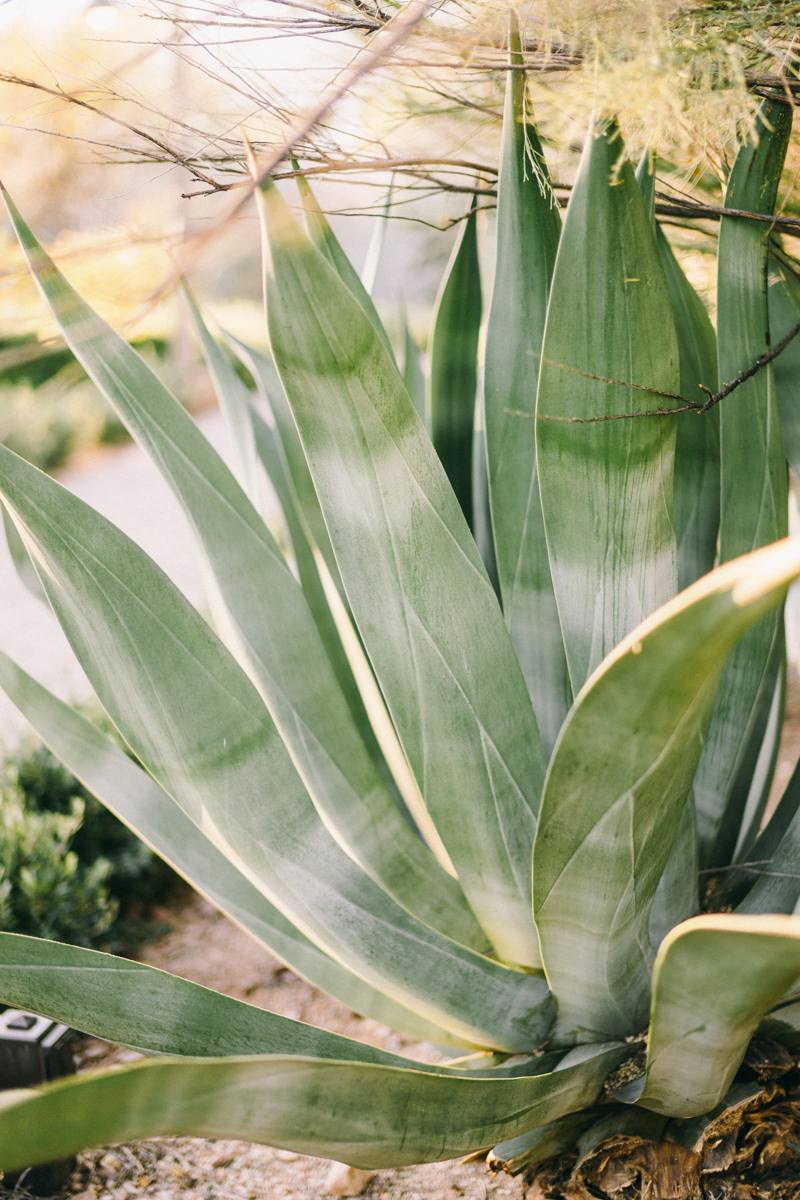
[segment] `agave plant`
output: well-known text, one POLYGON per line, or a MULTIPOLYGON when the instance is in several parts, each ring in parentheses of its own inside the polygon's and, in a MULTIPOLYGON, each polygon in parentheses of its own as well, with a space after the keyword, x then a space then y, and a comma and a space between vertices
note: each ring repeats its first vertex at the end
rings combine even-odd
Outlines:
MULTIPOLYGON (((635 175, 612 119, 591 128, 562 229, 521 74, 510 71, 504 123, 495 279, 486 339, 483 394, 475 415, 480 289, 474 213, 465 221, 437 304, 427 413, 410 340, 403 382, 376 309, 304 184, 305 233, 274 185, 259 190, 270 360, 230 337, 221 345, 188 297, 199 339, 229 425, 235 460, 231 471, 147 366, 71 289, 7 198, 8 209, 36 282, 71 348, 181 501, 213 583, 213 629, 138 546, 84 502, 2 447, 0 485, 17 559, 45 594, 96 692, 138 762, 2 655, 0 684, 70 771, 209 899, 301 975, 362 1014, 454 1052, 442 1065, 426 1065, 253 1007, 138 963, 34 938, 0 934, 0 999, 148 1053, 144 1062, 0 1096, 0 1168, 7 1171, 67 1155, 87 1145, 174 1134, 244 1138, 369 1168, 449 1158, 483 1150, 515 1172, 579 1143, 583 1152, 612 1133, 646 1130, 691 1154, 706 1126, 743 1097, 733 1083, 754 1034, 800 1049, 800 775, 762 830, 782 722, 786 673, 782 607, 789 582, 800 574, 800 541, 787 539, 787 462, 800 459, 797 380, 787 357, 755 369, 776 332, 798 321, 798 283, 767 222, 725 216, 719 238, 718 336, 653 216, 654 175, 648 157, 635 175), (285 528, 271 533, 260 511, 263 467, 281 504, 285 528), (243 362, 259 388, 257 403, 231 363, 243 362), (718 382, 742 381, 717 404, 718 382)), ((730 172, 727 208, 773 213, 793 111, 779 98, 766 101, 730 172)))

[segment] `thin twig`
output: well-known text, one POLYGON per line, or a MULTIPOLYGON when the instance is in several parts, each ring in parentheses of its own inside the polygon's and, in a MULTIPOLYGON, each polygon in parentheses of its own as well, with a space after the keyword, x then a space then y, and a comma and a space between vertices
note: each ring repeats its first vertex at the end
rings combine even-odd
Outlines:
POLYGON ((728 396, 742 384, 754 376, 778 356, 800 332, 800 321, 772 348, 735 376, 715 394, 703 384, 698 385, 708 398, 703 404, 693 402, 684 396, 628 382, 604 378, 543 358, 542 362, 555 368, 609 385, 624 387, 683 401, 683 406, 679 408, 651 410, 607 415, 585 418, 556 416, 526 413, 520 410, 503 409, 508 415, 534 417, 539 420, 563 423, 596 423, 642 417, 673 415, 691 411, 700 414, 706 412, 728 396))

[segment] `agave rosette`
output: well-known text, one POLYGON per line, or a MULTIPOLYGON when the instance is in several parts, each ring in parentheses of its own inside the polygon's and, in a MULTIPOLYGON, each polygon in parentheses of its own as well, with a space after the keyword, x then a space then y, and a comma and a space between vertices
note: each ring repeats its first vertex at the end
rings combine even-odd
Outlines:
MULTIPOLYGON (((786 672, 782 612, 788 584, 800 574, 800 542, 787 538, 787 464, 800 458, 795 375, 768 365, 707 413, 659 414, 751 365, 767 347, 770 318, 782 330, 797 321, 798 285, 776 247, 768 316, 769 225, 724 217, 719 244, 719 338, 653 217, 653 171, 645 158, 636 178, 613 120, 591 129, 562 228, 535 128, 525 116, 523 72, 509 72, 501 162, 496 271, 476 422, 481 290, 474 213, 465 223, 439 296, 434 333, 428 437, 411 339, 403 383, 377 312, 306 187, 307 235, 272 184, 259 191, 270 360, 229 337, 223 347, 188 303, 235 447, 232 471, 131 347, 81 301, 6 200, 31 270, 68 344, 182 503, 214 583, 215 631, 140 548, 88 505, 0 446, 0 492, 20 566, 44 593, 133 759, 1 654, 0 685, 74 774, 205 896, 304 977, 366 1016, 454 1050, 452 1064, 425 1065, 253 1007, 135 962, 29 937, 0 934, 0 998, 149 1054, 141 1063, 0 1096, 0 1170, 61 1158, 86 1145, 176 1134, 247 1138, 368 1168, 441 1159, 489 1149, 514 1171, 562 1148, 610 1113, 648 1110, 677 1123, 718 1111, 760 1023, 794 1046, 800 1023, 793 997, 800 971, 800 784, 796 779, 762 831, 780 732, 786 672), (292 546, 280 549, 259 513, 259 471, 266 470, 283 508, 292 546), (608 1077, 646 1045, 646 1062, 609 1093, 608 1077), (717 912, 700 913, 700 878, 718 878, 717 912), (255 397, 235 373, 232 356, 244 363, 259 387, 255 397), (781 864, 754 876, 749 861, 781 864)), ((791 106, 768 99, 730 174, 727 207, 772 213, 791 122, 791 106)))

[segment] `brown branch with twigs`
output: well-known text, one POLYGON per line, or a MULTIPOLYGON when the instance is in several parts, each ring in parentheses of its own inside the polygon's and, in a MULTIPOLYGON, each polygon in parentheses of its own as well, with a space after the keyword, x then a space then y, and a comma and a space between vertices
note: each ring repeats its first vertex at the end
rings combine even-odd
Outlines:
POLYGON ((288 159, 299 142, 310 134, 332 107, 364 77, 373 71, 401 45, 414 29, 443 0, 409 0, 366 45, 357 51, 350 64, 340 75, 339 82, 332 85, 315 105, 298 115, 283 142, 259 162, 255 159, 251 171, 251 178, 242 196, 206 230, 191 236, 190 249, 185 248, 171 282, 176 283, 185 274, 200 252, 219 231, 238 215, 257 189, 281 162, 288 159))
POLYGON ((700 388, 709 398, 702 404, 694 402, 681 395, 629 382, 603 378, 542 357, 541 361, 560 370, 609 385, 624 387, 683 402, 682 407, 669 409, 664 408, 583 418, 534 414, 506 408, 504 412, 509 415, 532 418, 544 421, 564 423, 595 423, 644 417, 676 415, 686 412, 705 413, 729 395, 742 384, 753 377, 777 357, 800 332, 800 321, 781 340, 774 348, 762 355, 749 366, 741 371, 715 394, 701 383, 700 388))

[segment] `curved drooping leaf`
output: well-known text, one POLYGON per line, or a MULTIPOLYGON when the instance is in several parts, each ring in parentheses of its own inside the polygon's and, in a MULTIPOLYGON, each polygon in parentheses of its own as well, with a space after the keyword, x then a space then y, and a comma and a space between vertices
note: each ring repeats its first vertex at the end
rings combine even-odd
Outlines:
POLYGON ((552 281, 538 387, 536 433, 539 481, 550 562, 572 685, 576 692, 596 666, 630 630, 677 591, 676 549, 671 504, 675 434, 675 417, 643 416, 596 422, 592 418, 676 407, 658 392, 677 393, 680 384, 678 351, 672 307, 651 224, 630 163, 622 158, 623 146, 616 124, 589 133, 567 212, 552 281))
POLYGON ((86 504, 8 450, 0 446, 0 492, 22 534, 59 621, 104 707, 145 766, 219 849, 310 939, 368 983, 469 1044, 522 1052, 538 1044, 551 1021, 551 1006, 543 978, 512 971, 458 944, 413 918, 376 885, 338 846, 325 829, 255 688, 199 615, 143 551, 86 504))
POLYGON ((504 960, 536 966, 540 957, 530 909, 530 857, 544 766, 541 743, 523 679, 493 591, 447 479, 396 372, 357 305, 329 265, 305 237, 273 186, 259 192, 265 231, 267 312, 273 353, 297 423, 356 622, 419 787, 476 916, 504 960))
POLYGON ((533 1126, 594 1103, 606 1075, 630 1054, 629 1046, 593 1048, 593 1056, 562 1064, 550 1074, 492 1080, 475 1071, 472 1078, 429 1072, 423 1064, 414 1069, 286 1056, 155 1061, 62 1081, 37 1090, 0 1092, 0 1171, 62 1158, 86 1146, 161 1136, 231 1137, 257 1141, 366 1168, 399 1165, 451 1158, 494 1145, 533 1126))
MULTIPOLYGON (((225 465, 180 405, 130 347, 80 299, 45 254, 6 197, 15 227, 37 283, 73 351, 167 480, 193 526, 213 571, 214 581, 232 619, 246 660, 304 783, 332 835, 381 887, 426 923, 482 951, 487 943, 459 887, 406 825, 386 791, 341 692, 333 666, 307 602, 275 541, 225 465)), ((194 320, 219 386, 228 399, 238 430, 249 420, 241 382, 212 343, 198 312, 194 320)), ((241 453, 249 454, 245 437, 241 453)))
POLYGON ((478 368, 478 345, 482 314, 481 278, 477 238, 477 210, 473 201, 466 217, 462 222, 436 301, 430 343, 430 396, 429 405, 432 441, 466 519, 471 526, 473 519, 472 478, 472 451, 478 368))
POLYGON ((281 914, 232 862, 205 836, 149 774, 132 761, 110 738, 29 676, 0 651, 0 687, 30 723, 38 735, 89 790, 198 891, 308 981, 365 1016, 425 1040, 448 1043, 452 1035, 373 988, 322 951, 281 914))
POLYGON ((297 175, 296 180, 309 236, 319 250, 331 264, 345 285, 364 311, 393 362, 394 354, 391 343, 369 292, 364 285, 342 248, 304 176, 297 175))
POLYGON ((254 1006, 147 965, 113 955, 13 933, 0 933, 0 1001, 20 1009, 42 1013, 100 1038, 155 1054, 208 1057, 280 1053, 408 1067, 410 1060, 299 1021, 254 1006))
POLYGON ((662 943, 653 970, 653 998, 649 1030, 646 1075, 620 1097, 669 1116, 687 1118, 707 1113, 717 1105, 728 1090, 752 1036, 761 1020, 800 974, 800 920, 789 916, 715 914, 693 918, 673 930, 662 943))
MULTIPOLYGON (((496 266, 485 347, 485 413, 489 479, 497 567, 506 622, 525 677, 546 751, 549 755, 572 699, 572 694, 546 544, 536 463, 536 394, 549 289, 559 240, 561 222, 537 131, 525 114, 526 86, 524 71, 511 69, 507 74, 498 193, 496 266)), ((520 65, 519 35, 513 23, 510 33, 510 65, 520 65)))
POLYGON ((590 678, 574 704, 555 749, 544 791, 534 852, 534 911, 547 975, 559 1009, 552 1045, 628 1034, 645 1026, 649 1004, 651 952, 648 929, 651 905, 681 821, 722 667, 733 642, 760 618, 781 603, 791 579, 800 574, 800 539, 787 539, 712 572, 661 608, 623 641, 590 678))
MULTIPOLYGON (((787 477, 772 366, 767 366, 720 403, 721 490, 720 557, 721 563, 786 535, 788 518, 787 477)), ((701 868, 727 865, 742 817, 741 807, 731 803, 731 792, 750 738, 778 633, 779 615, 775 613, 751 631, 733 651, 721 681, 695 783, 701 868)), ((718 371, 720 384, 729 381, 768 350, 770 341, 767 293, 767 262, 770 228, 766 223, 732 218, 721 219, 718 258, 718 371)), ((779 101, 764 101, 757 116, 753 135, 740 148, 729 178, 725 206, 758 213, 774 213, 778 186, 792 124, 792 107, 779 101)))

